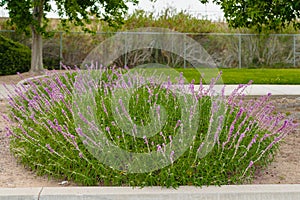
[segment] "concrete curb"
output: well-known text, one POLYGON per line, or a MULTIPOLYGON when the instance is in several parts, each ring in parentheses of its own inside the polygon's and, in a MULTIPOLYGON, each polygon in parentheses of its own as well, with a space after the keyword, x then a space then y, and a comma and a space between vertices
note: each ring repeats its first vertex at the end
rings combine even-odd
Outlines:
POLYGON ((60 199, 69 200, 73 199, 104 200, 127 200, 131 199, 142 200, 177 200, 205 199, 214 200, 290 200, 300 200, 300 184, 296 184, 294 185, 227 185, 219 187, 212 186, 203 188, 186 186, 181 187, 178 189, 167 189, 159 187, 147 187, 142 189, 138 188, 122 187, 62 187, 58 188, 54 187, 36 188, 0 188, 0 199, 7 200, 22 199, 27 200, 31 199, 48 200, 60 199))
POLYGON ((33 200, 35 199, 39 199, 39 195, 41 191, 42 188, 0 188, 0 200, 15 200, 20 199, 29 200, 29 199, 33 200))

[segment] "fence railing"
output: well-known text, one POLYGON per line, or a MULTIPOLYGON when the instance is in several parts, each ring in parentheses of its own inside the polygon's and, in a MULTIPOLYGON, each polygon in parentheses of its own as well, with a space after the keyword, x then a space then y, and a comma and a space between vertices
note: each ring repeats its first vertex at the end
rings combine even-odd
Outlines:
MULTIPOLYGON (((229 68, 258 68, 262 67, 279 68, 293 68, 300 67, 300 34, 277 34, 263 35, 251 34, 209 33, 186 33, 186 35, 192 38, 197 42, 211 55, 218 67, 229 68)), ((43 53, 45 66, 59 68, 61 62, 66 65, 73 66, 75 65, 80 66, 83 61, 90 52, 101 43, 116 33, 97 33, 93 35, 79 32, 64 33, 62 32, 54 32, 52 37, 43 39, 43 53)), ((171 52, 167 52, 161 49, 146 48, 148 49, 140 49, 126 53, 115 60, 114 65, 133 67, 139 64, 150 62, 154 62, 162 64, 167 64, 174 67, 191 67, 190 63, 186 62, 186 55, 176 55, 171 52)), ((0 30, 0 34, 13 40, 24 44, 31 47, 31 38, 27 36, 8 30, 0 30)), ((145 32, 137 33, 124 32, 124 43, 129 44, 130 40, 126 41, 126 35, 135 34, 165 34, 163 33, 149 33, 145 32)), ((190 47, 183 46, 184 51, 190 47)))

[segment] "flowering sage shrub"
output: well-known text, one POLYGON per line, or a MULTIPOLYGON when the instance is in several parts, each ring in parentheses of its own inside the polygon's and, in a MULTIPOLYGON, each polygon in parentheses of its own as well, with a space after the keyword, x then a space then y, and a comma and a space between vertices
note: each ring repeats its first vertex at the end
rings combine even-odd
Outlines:
MULTIPOLYGON (((197 101, 199 114, 197 133, 193 138, 192 143, 178 159, 174 159, 174 151, 166 152, 166 145, 171 145, 176 134, 180 134, 181 123, 181 109, 178 97, 171 92, 170 87, 175 86, 171 82, 156 84, 150 82, 135 90, 129 101, 129 112, 122 108, 122 100, 119 100, 120 109, 116 110, 112 103, 111 99, 120 80, 125 81, 122 70, 103 68, 103 77, 93 86, 97 87, 97 94, 94 100, 96 107, 96 122, 105 134, 108 141, 128 152, 147 153, 155 151, 164 155, 165 159, 170 160, 171 165, 159 167, 155 171, 140 173, 130 173, 125 170, 115 169, 98 160, 87 147, 90 143, 98 143, 93 137, 82 138, 85 134, 82 129, 74 121, 74 116, 78 116, 87 124, 92 124, 75 110, 72 95, 75 87, 80 87, 74 83, 79 71, 69 71, 34 80, 28 81, 27 85, 15 86, 15 92, 19 95, 9 98, 10 111, 9 115, 3 117, 12 125, 6 128, 11 141, 11 150, 20 162, 39 174, 75 182, 80 185, 131 186, 154 186, 177 187, 183 185, 193 185, 197 186, 212 185, 237 184, 248 182, 252 179, 255 171, 271 162, 278 148, 279 142, 292 132, 296 126, 292 121, 281 114, 275 114, 274 107, 268 101, 270 95, 264 96, 256 100, 244 101, 242 93, 247 85, 241 85, 230 95, 225 98, 224 114, 220 117, 214 135, 214 147, 203 157, 199 156, 199 152, 205 146, 204 141, 212 119, 213 110, 211 92, 213 85, 207 89, 201 85, 197 90, 192 83, 188 85, 188 92, 183 93, 183 98, 193 98, 197 101), (128 119, 141 126, 146 126, 154 118, 164 118, 164 123, 157 132, 150 137, 137 137, 127 134, 124 129, 119 127, 114 113, 128 119), (167 115, 160 115, 162 109, 166 111, 167 115), (148 114, 153 106, 155 108, 152 114, 148 114)), ((176 85, 187 87, 179 81, 176 85)), ((85 92, 89 92, 89 88, 84 88, 85 92)), ((91 105, 86 105, 87 112, 91 105)))

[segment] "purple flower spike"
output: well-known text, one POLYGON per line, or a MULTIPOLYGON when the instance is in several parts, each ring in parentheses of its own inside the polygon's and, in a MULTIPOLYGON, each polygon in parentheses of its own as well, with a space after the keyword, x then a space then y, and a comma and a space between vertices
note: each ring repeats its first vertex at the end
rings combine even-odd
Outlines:
POLYGON ((54 153, 54 151, 49 144, 46 144, 47 149, 52 153, 54 153))
POLYGON ((174 153, 176 152, 172 151, 171 150, 170 156, 170 160, 173 165, 174 159, 174 153))
POLYGON ((146 136, 143 136, 143 138, 145 142, 146 145, 148 145, 148 141, 146 136))
POLYGON ((181 123, 181 120, 178 120, 176 124, 175 129, 179 127, 181 123))
POLYGON ((157 152, 161 152, 162 150, 162 149, 161 145, 157 145, 157 152))

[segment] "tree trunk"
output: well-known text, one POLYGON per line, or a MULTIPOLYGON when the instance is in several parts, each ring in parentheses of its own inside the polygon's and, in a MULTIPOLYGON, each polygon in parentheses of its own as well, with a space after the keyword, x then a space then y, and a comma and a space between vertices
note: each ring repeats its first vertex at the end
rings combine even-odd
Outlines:
POLYGON ((34 73, 41 74, 44 72, 43 63, 43 49, 42 36, 40 32, 38 31, 37 30, 37 26, 39 27, 40 27, 42 23, 43 11, 43 0, 34 0, 34 7, 33 12, 32 14, 35 21, 37 22, 37 25, 38 26, 33 25, 31 26, 32 34, 32 50, 31 63, 31 67, 30 72, 34 73))
POLYGON ((42 51, 43 47, 42 42, 42 38, 41 34, 37 33, 36 31, 32 31, 32 50, 31 63, 31 67, 30 72, 37 73, 43 73, 44 70, 43 65, 43 58, 42 51))

